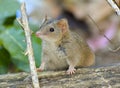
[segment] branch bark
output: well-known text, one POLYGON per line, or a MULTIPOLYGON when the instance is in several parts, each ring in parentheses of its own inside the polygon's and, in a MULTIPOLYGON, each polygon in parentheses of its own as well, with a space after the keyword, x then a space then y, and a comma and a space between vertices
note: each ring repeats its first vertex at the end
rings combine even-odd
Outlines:
MULTIPOLYGON (((84 68, 78 69, 76 73, 72 75, 67 75, 65 71, 48 72, 41 72, 38 74, 40 85, 41 83, 41 88, 120 88, 120 64, 114 64, 114 65, 106 67, 92 68, 84 68)), ((13 88, 26 88, 26 86, 32 86, 27 88, 33 88, 32 85, 31 77, 29 75, 31 74, 25 73, 18 73, 16 74, 11 74, 1 75, 0 78, 0 88, 8 88, 6 87, 13 88), (25 80, 23 79, 27 79, 27 81, 25 80)))
POLYGON ((120 17, 120 9, 117 5, 113 0, 107 0, 108 2, 116 12, 120 17))
POLYGON ((31 74, 32 76, 32 80, 34 88, 40 88, 39 85, 38 76, 37 75, 35 63, 33 51, 31 39, 31 31, 29 27, 28 20, 26 12, 25 3, 22 3, 21 7, 22 19, 21 17, 18 21, 24 30, 27 44, 27 49, 26 53, 28 56, 29 61, 30 65, 31 74))

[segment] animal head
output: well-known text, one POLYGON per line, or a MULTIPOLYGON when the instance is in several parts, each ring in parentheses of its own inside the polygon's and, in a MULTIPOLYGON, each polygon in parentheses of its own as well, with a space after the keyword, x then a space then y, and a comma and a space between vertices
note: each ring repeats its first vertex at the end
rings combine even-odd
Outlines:
POLYGON ((51 41, 55 42, 59 39, 67 32, 68 32, 69 27, 68 29, 68 23, 66 19, 60 19, 62 20, 55 21, 48 24, 47 24, 40 29, 40 30, 36 32, 36 36, 42 39, 42 40, 51 41))

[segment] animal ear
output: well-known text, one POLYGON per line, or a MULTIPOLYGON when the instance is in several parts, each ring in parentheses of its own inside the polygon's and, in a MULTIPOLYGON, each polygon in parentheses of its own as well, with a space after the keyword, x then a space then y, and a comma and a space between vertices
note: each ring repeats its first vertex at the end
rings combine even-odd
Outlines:
POLYGON ((68 23, 67 19, 62 19, 57 22, 57 26, 62 30, 62 33, 64 33, 68 31, 68 23))

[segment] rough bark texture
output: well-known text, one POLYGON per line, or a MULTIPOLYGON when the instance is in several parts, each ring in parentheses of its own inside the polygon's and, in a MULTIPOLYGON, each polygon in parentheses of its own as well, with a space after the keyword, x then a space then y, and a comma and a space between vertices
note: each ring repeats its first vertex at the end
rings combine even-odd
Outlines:
POLYGON ((22 17, 18 19, 18 21, 24 30, 26 39, 27 46, 27 50, 26 53, 28 56, 28 57, 30 68, 31 73, 32 77, 32 82, 34 86, 34 88, 41 88, 39 86, 39 82, 36 69, 34 55, 32 46, 31 37, 31 30, 30 30, 27 16, 26 10, 25 6, 26 8, 25 2, 21 4, 21 13, 22 17))
MULTIPOLYGON (((67 75, 65 72, 65 71, 48 72, 44 72, 38 73, 40 85, 41 85, 41 88, 120 88, 120 64, 116 64, 114 65, 105 67, 93 68, 82 68, 77 70, 76 74, 71 75, 67 75)), ((1 75, 0 78, 0 88, 32 88, 31 79, 28 73, 19 73, 15 74, 11 74, 1 75)))

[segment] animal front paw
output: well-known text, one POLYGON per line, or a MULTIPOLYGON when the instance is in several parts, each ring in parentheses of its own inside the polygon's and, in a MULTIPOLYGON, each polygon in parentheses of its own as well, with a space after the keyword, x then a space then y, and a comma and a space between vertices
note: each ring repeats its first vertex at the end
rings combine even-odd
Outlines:
POLYGON ((67 74, 74 74, 76 70, 74 67, 69 67, 68 71, 67 69, 67 74))
POLYGON ((44 70, 45 64, 43 61, 38 69, 37 67, 37 72, 40 72, 44 70))
POLYGON ((37 72, 40 72, 44 70, 40 68, 37 68, 37 72))

